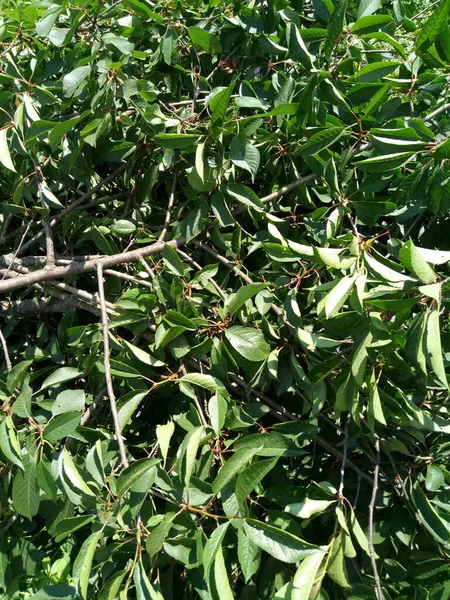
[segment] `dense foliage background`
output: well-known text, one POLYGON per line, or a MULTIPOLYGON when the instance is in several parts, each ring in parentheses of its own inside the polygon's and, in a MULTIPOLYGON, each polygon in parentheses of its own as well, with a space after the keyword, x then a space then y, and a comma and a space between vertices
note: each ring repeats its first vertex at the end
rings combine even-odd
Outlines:
POLYGON ((1 298, 0 551, 0 598, 5 599, 146 599, 441 600, 450 598, 450 421, 448 410, 450 270, 450 122, 449 118, 450 0, 358 0, 174 1, 3 2, 0 26, 0 284, 1 298))

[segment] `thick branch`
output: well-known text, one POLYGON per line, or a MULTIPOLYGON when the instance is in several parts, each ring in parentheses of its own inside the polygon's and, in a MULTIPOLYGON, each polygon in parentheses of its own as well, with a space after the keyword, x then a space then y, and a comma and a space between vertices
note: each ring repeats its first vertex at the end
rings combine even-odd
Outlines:
MULTIPOLYGON (((156 243, 139 249, 110 256, 106 256, 99 259, 93 259, 82 262, 74 262, 67 266, 62 266, 47 270, 43 269, 12 279, 4 281, 0 281, 0 292, 4 292, 25 287, 29 287, 35 283, 61 278, 70 275, 78 274, 96 270, 97 264, 101 265, 102 269, 115 266, 126 263, 135 262, 146 256, 154 254, 161 253, 164 247, 164 243, 156 243)), ((167 243, 175 248, 185 245, 184 237, 176 240, 167 243)))

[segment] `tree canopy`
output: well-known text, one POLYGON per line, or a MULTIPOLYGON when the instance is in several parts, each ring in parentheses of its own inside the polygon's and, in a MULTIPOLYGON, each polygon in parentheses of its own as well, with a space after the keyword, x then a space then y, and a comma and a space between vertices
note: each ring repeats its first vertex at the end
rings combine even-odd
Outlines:
POLYGON ((39 600, 233 600, 439 600, 450 597, 450 418, 448 412, 450 269, 450 121, 449 116, 450 0, 267 0, 261 1, 93 0, 89 2, 1 0, 0 41, 0 343, 3 360, 0 369, 0 598, 39 600))

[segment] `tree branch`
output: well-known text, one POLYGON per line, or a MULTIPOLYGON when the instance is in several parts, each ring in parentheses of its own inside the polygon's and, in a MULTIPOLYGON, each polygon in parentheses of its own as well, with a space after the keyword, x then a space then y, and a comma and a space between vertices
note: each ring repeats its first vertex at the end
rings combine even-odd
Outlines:
MULTIPOLYGON (((164 247, 164 243, 157 243, 135 250, 96 259, 92 259, 82 262, 73 262, 67 266, 56 267, 50 270, 42 269, 27 274, 22 276, 0 282, 0 293, 17 289, 24 287, 29 287, 35 283, 61 278, 70 275, 78 274, 96 270, 98 263, 104 268, 137 261, 144 257, 154 254, 161 253, 164 247)), ((176 248, 185 244, 184 238, 179 238, 175 240, 167 243, 173 247, 176 248)))
MULTIPOLYGON (((70 212, 76 209, 92 196, 96 192, 109 183, 124 171, 127 165, 126 162, 108 176, 103 179, 86 193, 73 202, 50 220, 50 226, 53 227, 60 221, 70 212)), ((22 251, 24 252, 45 234, 45 229, 43 229, 36 234, 22 247, 22 251)))
POLYGON ((174 173, 171 192, 169 198, 168 206, 162 231, 158 239, 159 243, 163 242, 167 233, 171 218, 171 212, 173 207, 175 196, 175 192, 177 179, 177 175, 176 170, 174 173))
POLYGON ((374 532, 374 514, 378 484, 380 457, 380 442, 378 437, 376 434, 375 444, 376 459, 373 476, 372 496, 369 506, 369 549, 370 557, 375 583, 376 592, 377 596, 377 600, 383 600, 383 595, 380 577, 378 571, 375 555, 373 536, 374 532))
POLYGON ((110 349, 109 342, 108 319, 103 282, 103 275, 102 264, 98 260, 97 268, 98 289, 101 307, 102 322, 103 330, 104 358, 104 363, 106 386, 110 403, 111 411, 113 419, 114 427, 118 443, 122 466, 126 468, 129 464, 127 459, 125 446, 121 432, 119 419, 112 381, 110 362, 110 349))
POLYGON ((6 339, 5 340, 1 327, 0 330, 0 342, 2 346, 5 358, 5 362, 7 367, 7 371, 10 372, 12 369, 12 364, 10 358, 7 344, 6 339))

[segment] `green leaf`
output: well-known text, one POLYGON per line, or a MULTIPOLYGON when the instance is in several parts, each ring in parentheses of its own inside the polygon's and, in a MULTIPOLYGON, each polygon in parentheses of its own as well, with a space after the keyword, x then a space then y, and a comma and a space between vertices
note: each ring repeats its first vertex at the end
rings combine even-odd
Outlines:
POLYGON ((358 19, 371 15, 379 9, 381 4, 381 0, 361 0, 359 4, 358 11, 357 15, 358 19))
POLYGON ((123 496, 136 481, 150 470, 154 468, 160 461, 159 459, 151 458, 142 458, 134 462, 122 471, 117 480, 116 487, 116 496, 120 498, 123 496))
POLYGON ((29 597, 29 600, 76 600, 77 596, 76 589, 70 585, 64 584, 55 584, 53 585, 47 585, 41 588, 35 593, 29 597))
POLYGON ((235 492, 237 500, 240 505, 244 503, 247 497, 259 484, 262 480, 274 467, 278 460, 278 456, 272 459, 259 461, 252 464, 247 467, 238 475, 235 492))
POLYGON ((259 209, 264 207, 264 205, 254 191, 250 188, 241 184, 232 183, 222 186, 221 190, 226 194, 235 200, 247 206, 254 208, 259 209))
POLYGON ((317 591, 317 583, 319 570, 324 560, 324 555, 320 553, 315 553, 303 559, 295 574, 293 582, 294 587, 298 591, 295 596, 295 600, 309 600, 313 593, 317 591))
POLYGON ((450 548, 450 533, 445 521, 441 518, 432 506, 418 484, 415 484, 411 490, 411 498, 417 511, 418 518, 426 530, 441 544, 447 549, 450 548))
POLYGON ((137 228, 131 221, 125 220, 122 219, 114 222, 111 226, 110 229, 113 234, 119 237, 125 238, 129 237, 135 233, 137 228))
POLYGON ((145 391, 143 392, 131 392, 123 398, 121 398, 121 402, 125 402, 120 406, 118 413, 119 421, 119 427, 121 432, 122 432, 139 406, 143 400, 149 393, 145 391))
POLYGON ((313 65, 313 56, 309 52, 297 27, 294 22, 287 22, 287 36, 290 57, 295 61, 299 61, 307 69, 311 69, 313 65))
POLYGON ((50 132, 48 136, 49 143, 52 147, 52 149, 56 149, 59 145, 63 137, 67 135, 71 131, 84 119, 92 113, 89 111, 85 111, 80 115, 76 117, 71 118, 57 124, 50 132))
POLYGON ((340 127, 328 127, 328 128, 311 136, 306 143, 301 146, 300 149, 295 152, 296 155, 305 156, 313 155, 330 146, 342 137, 346 132, 344 128, 340 127))
POLYGON ((242 469, 249 463, 258 450, 258 448, 248 448, 240 451, 236 451, 222 466, 219 471, 219 472, 212 485, 212 489, 215 495, 228 483, 237 476, 242 469))
POLYGON ((228 522, 223 523, 216 528, 208 539, 205 545, 203 552, 203 564, 205 579, 208 579, 209 573, 212 565, 214 561, 219 548, 221 548, 224 537, 230 524, 229 520, 228 522))
POLYGON ((21 385, 25 379, 25 375, 29 367, 33 361, 30 360, 26 361, 22 361, 13 366, 11 370, 7 373, 6 384, 8 391, 12 394, 16 388, 21 388, 21 385))
POLYGON ((260 164, 260 154, 258 150, 250 141, 245 134, 239 134, 234 136, 231 142, 230 149, 230 158, 235 165, 244 169, 250 172, 253 180, 254 180, 260 164))
POLYGON ((415 152, 402 152, 404 153, 390 154, 367 159, 361 161, 355 162, 355 166, 359 169, 369 173, 382 173, 402 167, 412 160, 415 152))
POLYGON ((225 336, 233 349, 240 355, 247 360, 254 362, 261 362, 267 359, 270 352, 270 348, 264 337, 263 333, 259 330, 250 327, 234 326, 225 331, 225 336))
POLYGON ((164 320, 170 325, 176 327, 181 327, 186 330, 195 331, 198 329, 194 322, 186 317, 180 313, 176 311, 168 310, 164 316, 164 320))
POLYGON ((221 381, 214 377, 210 375, 201 373, 188 373, 179 378, 179 381, 185 381, 194 385, 197 385, 212 392, 217 393, 222 393, 226 395, 227 393, 225 388, 221 381))
POLYGON ((79 411, 83 409, 86 401, 84 392, 81 390, 66 390, 57 395, 55 402, 54 402, 52 406, 52 415, 54 416, 65 413, 73 411, 79 411))
POLYGON ((75 488, 81 492, 89 496, 95 497, 96 495, 85 482, 74 462, 67 448, 64 448, 60 455, 59 462, 63 468, 64 475, 68 482, 75 488))
POLYGON ((373 63, 367 65, 357 72, 352 78, 354 81, 361 82, 375 82, 380 80, 392 73, 399 67, 400 63, 395 61, 382 61, 373 63))
POLYGON ((228 86, 228 87, 221 91, 212 98, 210 103, 211 113, 211 127, 220 127, 223 123, 225 116, 232 94, 234 90, 234 82, 228 86))
POLYGON ((441 0, 437 5, 434 11, 421 28, 415 44, 416 51, 421 49, 425 49, 438 40, 444 27, 447 22, 448 15, 450 11, 450 0, 441 0))
POLYGON ((325 313, 327 319, 337 314, 345 303, 356 280, 357 275, 346 276, 338 281, 331 291, 327 294, 325 304, 325 313))
POLYGON ((439 381, 448 389, 448 384, 443 361, 443 355, 441 341, 441 333, 439 319, 440 306, 439 305, 428 311, 428 315, 426 331, 426 343, 427 361, 439 381))
POLYGON ((222 546, 220 545, 217 550, 214 563, 213 580, 214 590, 217 594, 217 598, 221 600, 233 600, 234 596, 230 584, 228 577, 228 574, 223 555, 222 546))
POLYGON ((72 517, 60 520, 56 525, 55 534, 55 541, 58 543, 75 531, 89 524, 95 519, 95 515, 80 515, 78 516, 72 517))
POLYGON ((98 600, 115 600, 118 596, 123 581, 128 573, 127 569, 115 573, 110 577, 102 588, 98 596, 98 600))
POLYGON ((228 314, 234 315, 248 300, 267 287, 269 283, 253 283, 241 287, 238 291, 228 296, 224 308, 228 314))
POLYGON ((163 134, 158 134, 154 136, 155 142, 164 148, 173 149, 183 149, 189 147, 193 145, 199 140, 199 136, 195 134, 185 134, 165 133, 163 134))
POLYGON ((166 424, 162 425, 158 425, 156 428, 156 434, 161 453, 163 457, 164 463, 166 462, 170 443, 172 437, 175 430, 175 425, 173 421, 171 421, 166 424))
POLYGON ((329 18, 327 28, 327 34, 324 46, 324 54, 327 60, 329 61, 336 45, 343 30, 345 22, 346 0, 339 0, 329 18))
POLYGON ((430 464, 427 468, 425 483, 426 488, 430 491, 435 492, 445 485, 445 480, 444 475, 441 469, 436 465, 430 464))
POLYGON ((186 446, 184 458, 184 483, 186 488, 188 489, 190 484, 190 480, 194 470, 197 454, 200 444, 205 432, 204 426, 200 426, 190 431, 186 437, 186 446))
POLYGON ((164 542, 169 533, 172 526, 172 518, 175 513, 170 513, 165 515, 165 519, 158 525, 152 530, 146 541, 146 549, 151 558, 163 549, 164 542))
POLYGON ((281 456, 301 456, 305 454, 305 451, 296 446, 288 437, 276 431, 268 433, 247 435, 236 441, 233 446, 236 452, 246 449, 255 449, 255 455, 268 457, 281 456))
POLYGON ((285 507, 285 512, 292 514, 297 517, 304 519, 308 519, 316 515, 321 513, 334 503, 336 501, 320 500, 306 498, 305 500, 299 503, 295 503, 289 504, 285 507))
POLYGON ((220 41, 217 37, 201 28, 202 27, 192 26, 187 28, 187 31, 190 38, 195 45, 199 46, 202 50, 208 54, 214 55, 221 54, 222 48, 220 41))
POLYGON ((63 95, 68 98, 79 95, 84 87, 86 81, 89 77, 91 75, 92 69, 90 66, 81 66, 76 68, 72 71, 64 76, 62 80, 63 90, 63 95))
POLYGON ((81 420, 81 416, 80 412, 67 412, 63 414, 59 414, 53 418, 49 422, 45 427, 43 433, 43 437, 50 442, 55 442, 63 438, 71 436, 75 431, 79 425, 81 420))
POLYGON ((244 577, 245 582, 248 582, 253 575, 257 573, 261 560, 261 551, 258 545, 254 543, 251 537, 247 535, 245 529, 241 527, 238 531, 238 558, 244 577))
POLYGON ((327 575, 342 588, 346 589, 350 588, 350 584, 346 567, 344 550, 345 546, 346 533, 342 531, 333 541, 327 567, 327 575))
POLYGON ((41 387, 40 391, 53 387, 80 377, 84 374, 77 369, 72 367, 61 367, 63 368, 56 369, 50 376, 46 378, 41 387))
POLYGON ((36 467, 33 458, 29 457, 26 461, 24 459, 24 470, 19 470, 14 477, 12 492, 12 501, 15 509, 19 514, 24 516, 31 520, 38 512, 40 503, 39 492, 39 488, 36 475, 36 467))
POLYGON ((4 128, 0 129, 0 163, 6 168, 11 171, 16 172, 16 170, 12 161, 8 145, 7 134, 8 128, 4 128))
POLYGON ((89 582, 90 573, 96 548, 99 541, 102 536, 102 530, 100 530, 91 534, 84 542, 74 562, 73 569, 73 576, 75 584, 80 595, 83 600, 87 600, 87 593, 89 582))
POLYGON ((19 442, 13 423, 11 416, 6 416, 0 425, 0 449, 7 460, 11 463, 18 466, 22 469, 24 468, 21 458, 21 451, 19 442))
POLYGON ((208 403, 208 410, 210 417, 211 425, 213 428, 216 435, 219 436, 224 425, 228 408, 228 404, 226 399, 222 394, 218 392, 212 396, 208 403))
POLYGON ((352 33, 358 35, 362 35, 371 33, 383 28, 387 25, 393 22, 392 16, 385 14, 380 15, 368 15, 360 17, 357 20, 351 27, 352 33))
POLYGON ((324 554, 323 550, 319 547, 308 543, 296 536, 286 531, 274 526, 252 519, 246 519, 244 522, 244 529, 253 542, 266 552, 278 560, 289 563, 294 563, 316 553, 324 554))
POLYGON ((163 259, 165 265, 171 273, 180 277, 184 277, 184 269, 183 264, 179 256, 175 250, 169 245, 165 244, 162 255, 163 259))
POLYGON ((411 240, 410 240, 399 250, 399 258, 403 265, 425 283, 433 283, 436 279, 436 274, 424 259, 411 240))

